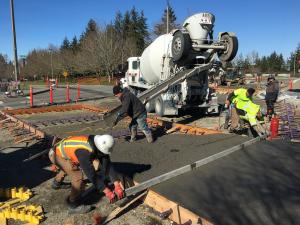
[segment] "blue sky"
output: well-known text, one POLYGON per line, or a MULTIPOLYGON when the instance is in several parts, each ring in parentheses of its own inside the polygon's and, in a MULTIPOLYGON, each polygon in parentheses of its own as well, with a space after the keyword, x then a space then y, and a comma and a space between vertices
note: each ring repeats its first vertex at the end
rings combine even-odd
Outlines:
MULTIPOLYGON (((194 13, 201 12, 211 12, 216 16, 215 29, 214 35, 221 31, 232 31, 236 33, 238 37, 240 46, 239 53, 245 55, 253 50, 257 51, 261 55, 267 55, 275 50, 279 53, 283 53, 284 57, 288 57, 297 46, 300 41, 300 0, 169 0, 174 9, 179 23, 182 23, 186 17, 194 13)), ((14 0, 17 35, 18 55, 25 55, 34 48, 43 48, 48 47, 50 43, 59 46, 66 35, 70 39, 75 35, 79 36, 83 31, 89 19, 93 17, 98 23, 107 24, 114 19, 115 13, 119 10, 123 12, 130 9, 134 6, 139 10, 143 10, 147 20, 149 28, 152 30, 154 24, 160 20, 163 11, 166 6, 166 0, 84 0, 14 0)), ((12 51, 11 30, 9 0, 0 0, 0 53, 6 54, 12 59, 12 51)))

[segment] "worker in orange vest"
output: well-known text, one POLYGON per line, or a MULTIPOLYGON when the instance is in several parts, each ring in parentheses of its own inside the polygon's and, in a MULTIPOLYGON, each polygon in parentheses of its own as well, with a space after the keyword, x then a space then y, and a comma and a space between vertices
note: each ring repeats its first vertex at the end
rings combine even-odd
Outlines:
POLYGON ((110 135, 90 135, 88 136, 73 136, 64 139, 55 145, 53 149, 50 150, 49 157, 52 163, 57 166, 58 172, 52 183, 52 189, 59 189, 68 187, 63 181, 66 175, 69 175, 71 179, 71 192, 67 199, 67 205, 68 203, 70 213, 85 213, 92 210, 92 206, 83 205, 81 193, 82 194, 84 190, 84 179, 83 172, 97 190, 104 193, 111 203, 118 199, 124 198, 124 188, 117 178, 117 176, 111 164, 110 157, 114 144, 114 138, 110 135), (98 174, 93 164, 96 160, 100 162, 102 177, 98 174), (113 182, 112 188, 109 187, 109 182, 113 182))

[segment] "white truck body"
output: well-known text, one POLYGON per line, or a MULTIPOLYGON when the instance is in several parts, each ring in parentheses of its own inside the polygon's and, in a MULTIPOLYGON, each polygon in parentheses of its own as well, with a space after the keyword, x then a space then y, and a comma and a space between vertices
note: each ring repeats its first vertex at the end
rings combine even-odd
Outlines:
MULTIPOLYGON (((124 87, 128 87, 138 95, 144 91, 155 87, 178 73, 203 64, 212 63, 216 57, 218 51, 223 51, 225 47, 221 42, 216 44, 212 42, 210 34, 215 19, 213 15, 209 13, 199 13, 188 18, 183 24, 183 30, 175 30, 170 33, 162 35, 153 41, 144 51, 140 57, 130 57, 128 60, 128 68, 125 77, 122 81, 124 87)), ((211 94, 208 85, 208 71, 201 72, 168 87, 166 91, 154 99, 149 100, 146 107, 149 112, 154 110, 159 116, 170 115, 177 115, 181 109, 200 107, 204 107, 209 111, 213 111, 218 112, 217 98, 211 94)))

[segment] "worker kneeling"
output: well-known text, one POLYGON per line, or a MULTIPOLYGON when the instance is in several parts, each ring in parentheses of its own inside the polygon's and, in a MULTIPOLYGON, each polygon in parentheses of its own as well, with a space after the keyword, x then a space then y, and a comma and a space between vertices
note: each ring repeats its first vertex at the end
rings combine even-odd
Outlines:
POLYGON ((250 101, 245 104, 242 103, 244 102, 238 101, 236 104, 236 110, 239 116, 239 118, 243 120, 248 122, 250 125, 250 129, 253 129, 260 137, 264 137, 262 136, 266 135, 266 132, 262 126, 261 126, 259 121, 262 119, 262 115, 260 110, 260 106, 250 101))
POLYGON ((51 151, 50 149, 49 157, 52 163, 58 167, 58 172, 52 183, 52 188, 56 189, 65 188, 63 181, 66 175, 69 175, 71 180, 71 192, 67 199, 67 203, 71 213, 85 213, 93 209, 92 207, 87 205, 83 205, 81 194, 84 192, 84 179, 83 172, 97 190, 104 193, 111 203, 115 201, 117 197, 119 199, 124 198, 124 190, 122 184, 117 180, 117 176, 111 164, 110 157, 114 144, 114 138, 110 135, 90 135, 88 136, 74 136, 64 139, 55 145, 51 151), (101 175, 98 174, 93 164, 95 162, 99 162, 101 166, 101 175), (108 179, 114 184, 114 188, 110 188, 107 183, 103 183, 108 179))
POLYGON ((239 123, 240 119, 242 119, 248 122, 253 130, 260 136, 261 136, 265 135, 265 131, 257 120, 260 120, 262 117, 260 110, 260 106, 252 102, 252 97, 256 89, 250 88, 246 89, 242 88, 239 89, 238 89, 233 92, 227 97, 226 106, 230 108, 231 120, 230 131, 234 131, 239 129, 239 123))

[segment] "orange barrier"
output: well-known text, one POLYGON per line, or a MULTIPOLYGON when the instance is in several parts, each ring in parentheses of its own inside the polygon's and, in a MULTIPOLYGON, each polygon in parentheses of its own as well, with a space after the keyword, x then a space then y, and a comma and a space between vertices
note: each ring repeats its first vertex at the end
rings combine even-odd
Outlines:
POLYGON ((33 107, 33 89, 31 85, 30 88, 29 92, 30 102, 30 107, 33 107))
POLYGON ((66 102, 69 103, 70 101, 70 93, 69 84, 67 84, 66 89, 66 102))
POLYGON ((52 104, 53 104, 53 89, 51 85, 50 86, 50 90, 49 103, 52 104))

